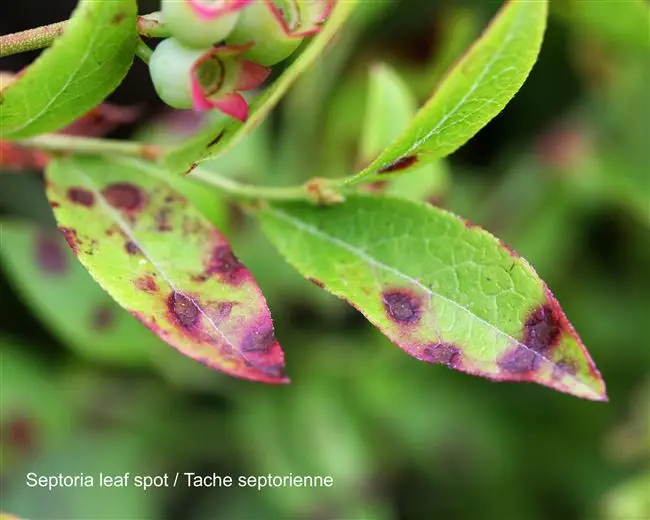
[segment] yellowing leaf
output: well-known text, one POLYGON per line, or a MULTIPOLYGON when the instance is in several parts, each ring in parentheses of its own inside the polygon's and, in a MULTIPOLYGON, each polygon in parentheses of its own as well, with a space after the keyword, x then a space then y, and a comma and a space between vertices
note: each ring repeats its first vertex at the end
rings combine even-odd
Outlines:
POLYGON ((283 355, 274 335, 272 320, 263 295, 249 272, 234 255, 225 239, 189 201, 164 182, 140 169, 126 164, 119 166, 99 158, 66 158, 53 161, 47 169, 47 194, 61 230, 81 262, 100 285, 121 305, 165 341, 193 359, 234 376, 266 382, 285 382, 283 355))

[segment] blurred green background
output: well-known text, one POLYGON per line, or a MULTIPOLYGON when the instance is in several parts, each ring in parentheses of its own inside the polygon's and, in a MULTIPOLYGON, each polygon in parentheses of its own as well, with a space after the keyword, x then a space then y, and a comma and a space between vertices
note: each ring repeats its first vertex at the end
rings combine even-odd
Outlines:
MULTIPOLYGON (((492 519, 497 520, 650 520, 650 233, 650 24, 647 1, 592 2, 553 0, 547 35, 539 61, 522 90, 500 116, 450 160, 435 166, 422 190, 396 186, 390 189, 438 204, 492 231, 529 260, 559 299, 606 380, 610 403, 587 402, 534 385, 491 382, 413 360, 371 328, 356 311, 301 279, 279 257, 241 210, 189 181, 179 186, 227 235, 266 293, 293 384, 277 387, 232 379, 193 363, 163 343, 112 302, 78 264, 55 229, 40 173, 1 172, 0 181, 1 238, 0 313, 1 382, 0 419, 2 509, 29 519, 344 520, 492 519), (238 475, 331 475, 332 488, 237 488, 238 475), (169 475, 169 486, 151 489, 98 487, 98 474, 169 475), (27 473, 42 475, 93 475, 96 486, 49 490, 27 486, 27 473), (234 477, 232 488, 187 487, 183 472, 234 477), (178 471, 182 475, 175 488, 170 483, 178 471)), ((360 136, 368 93, 368 72, 375 63, 389 63, 423 103, 448 67, 475 38, 501 3, 478 1, 368 1, 318 65, 296 85, 272 117, 243 144, 208 167, 242 181, 282 185, 314 177, 347 175, 360 165, 360 136)), ((179 143, 200 121, 190 113, 167 114, 156 100, 143 65, 139 63, 111 101, 141 107, 143 119, 110 135, 179 143)), ((2 33, 64 19, 75 2, 27 1, 3 7, 2 33)), ((18 70, 33 55, 5 58, 0 68, 18 70)), ((141 2, 142 13, 155 9, 154 2, 141 2)))

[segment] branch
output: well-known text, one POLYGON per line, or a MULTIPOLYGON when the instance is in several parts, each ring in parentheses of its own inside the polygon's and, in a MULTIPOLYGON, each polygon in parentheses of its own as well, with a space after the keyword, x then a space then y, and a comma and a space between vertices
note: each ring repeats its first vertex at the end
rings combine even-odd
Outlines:
MULTIPOLYGON (((69 21, 63 21, 52 24, 31 29, 11 34, 0 36, 0 57, 3 57, 23 52, 44 48, 50 46, 56 38, 62 34, 68 22, 69 21)), ((156 12, 137 17, 137 30, 139 34, 145 37, 165 37, 170 35, 165 25, 160 20, 160 13, 156 12)))
POLYGON ((155 161, 163 154, 163 148, 154 145, 132 141, 80 137, 61 134, 46 134, 31 138, 17 141, 18 145, 28 148, 34 148, 46 151, 55 152, 104 155, 113 154, 136 157, 150 161, 155 161))

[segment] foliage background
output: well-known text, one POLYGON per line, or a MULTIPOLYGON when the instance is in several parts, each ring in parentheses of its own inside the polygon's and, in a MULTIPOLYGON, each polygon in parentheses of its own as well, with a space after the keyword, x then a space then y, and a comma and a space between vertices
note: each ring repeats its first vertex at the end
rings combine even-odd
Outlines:
MULTIPOLYGON (((112 338, 113 350, 99 355, 39 317, 36 301, 12 273, 7 258, 17 256, 25 271, 37 263, 27 230, 18 253, 3 239, 0 314, 2 333, 1 488, 4 508, 32 519, 369 519, 581 519, 648 520, 650 351, 646 328, 650 305, 650 175, 650 116, 647 20, 623 20, 624 2, 609 3, 608 10, 575 9, 575 2, 553 2, 552 15, 540 59, 524 87, 501 115, 449 161, 449 182, 438 187, 436 202, 490 230, 527 258, 557 296, 600 369, 608 386, 609 404, 586 402, 533 385, 493 383, 413 360, 374 331, 353 309, 317 290, 291 271, 241 214, 223 201, 215 216, 266 293, 293 384, 280 388, 235 380, 187 362, 169 347, 146 338, 165 353, 160 363, 132 355, 130 331, 112 338), (80 488, 49 493, 25 487, 26 472, 45 474, 155 474, 183 472, 228 475, 332 475, 336 485, 329 489, 203 489, 183 487, 156 490, 80 488)), ((369 3, 324 61, 298 84, 270 122, 214 168, 240 179, 281 185, 318 175, 344 175, 354 168, 370 65, 384 60, 393 65, 423 102, 445 69, 486 23, 500 3, 406 1, 369 3)), ((156 99, 144 66, 139 61, 110 101, 142 107, 142 121, 116 130, 112 135, 182 141, 190 117, 169 117, 156 99)), ((20 220, 45 228, 54 226, 39 173, 0 176, 0 208, 4 222, 20 220)), ((66 18, 75 2, 26 0, 4 6, 0 29, 6 33, 66 18)), ((87 305, 84 273, 58 303, 63 308, 87 305)), ((32 59, 30 54, 3 58, 1 69, 17 70, 32 59)), ((79 312, 62 313, 69 327, 81 319, 79 312)), ((142 13, 156 9, 153 2, 140 2, 142 13)))

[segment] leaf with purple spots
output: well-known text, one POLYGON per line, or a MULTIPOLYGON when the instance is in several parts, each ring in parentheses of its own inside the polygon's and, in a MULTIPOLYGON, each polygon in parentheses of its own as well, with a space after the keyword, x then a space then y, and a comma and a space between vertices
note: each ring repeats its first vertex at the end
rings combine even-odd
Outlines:
POLYGON ((391 340, 412 356, 426 362, 443 364, 460 371, 500 381, 530 381, 592 400, 606 400, 604 384, 592 360, 554 297, 530 265, 487 232, 449 213, 426 204, 399 199, 352 195, 342 205, 320 208, 304 203, 275 204, 261 209, 259 215, 264 231, 284 256, 304 277, 315 280, 330 292, 346 300, 360 311, 391 340))
MULTIPOLYGON (((85 358, 95 361, 134 366, 147 366, 155 348, 161 346, 160 341, 117 305, 89 276, 75 258, 64 237, 55 230, 42 229, 26 221, 1 220, 2 246, 0 250, 0 262, 8 278, 26 304, 32 308, 36 315, 56 337, 85 358)), ((71 197, 76 197, 74 190, 71 197)))
POLYGON ((79 259, 97 282, 123 307, 165 341, 187 356, 236 377, 272 383, 285 383, 283 353, 274 336, 272 320, 263 295, 249 272, 234 255, 224 237, 187 199, 162 180, 142 169, 127 164, 117 165, 104 159, 75 157, 58 159, 52 162, 46 171, 47 193, 59 225, 79 259), (79 204, 78 190, 85 190, 93 204, 79 204))
POLYGON ((534 1, 508 0, 502 7, 483 34, 449 72, 437 87, 434 94, 420 110, 404 131, 374 160, 350 181, 354 183, 372 182, 385 173, 402 173, 451 154, 467 142, 501 111, 520 89, 536 62, 541 46, 545 30, 549 3, 545 0, 534 1))

